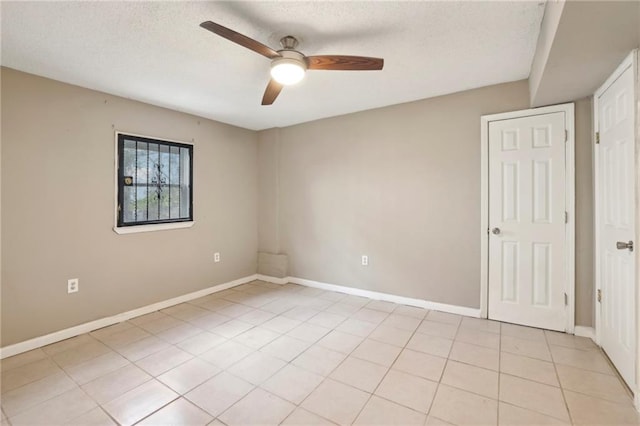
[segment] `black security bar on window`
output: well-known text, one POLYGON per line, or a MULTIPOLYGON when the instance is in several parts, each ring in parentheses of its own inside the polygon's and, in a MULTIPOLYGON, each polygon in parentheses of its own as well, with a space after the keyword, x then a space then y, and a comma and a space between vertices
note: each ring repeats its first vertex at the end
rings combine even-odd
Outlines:
POLYGON ((193 221, 193 149, 192 145, 118 133, 118 214, 117 227, 138 225, 193 221))

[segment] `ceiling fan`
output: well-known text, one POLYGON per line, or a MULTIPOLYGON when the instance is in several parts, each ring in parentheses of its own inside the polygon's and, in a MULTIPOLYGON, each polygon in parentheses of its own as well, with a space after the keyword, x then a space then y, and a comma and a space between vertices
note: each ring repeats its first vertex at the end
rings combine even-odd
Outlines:
POLYGON ((283 49, 276 51, 257 41, 216 23, 209 21, 205 21, 200 26, 220 36, 271 59, 271 77, 264 94, 261 105, 271 105, 275 100, 285 85, 291 85, 301 81, 307 70, 382 70, 385 61, 380 58, 353 56, 336 55, 306 56, 296 50, 299 41, 293 36, 285 36, 280 41, 283 49))

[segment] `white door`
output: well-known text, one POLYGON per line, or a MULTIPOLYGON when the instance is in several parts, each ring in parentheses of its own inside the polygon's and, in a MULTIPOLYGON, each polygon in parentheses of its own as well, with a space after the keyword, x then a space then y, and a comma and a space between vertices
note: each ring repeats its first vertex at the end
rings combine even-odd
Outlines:
POLYGON ((600 311, 600 340, 603 348, 631 389, 635 381, 635 302, 636 298, 635 283, 635 256, 632 248, 627 246, 635 239, 635 192, 634 105, 634 84, 633 67, 631 62, 628 67, 610 84, 596 94, 597 104, 599 143, 596 147, 597 153, 597 187, 596 202, 598 206, 597 229, 598 235, 598 272, 601 296, 600 311))
POLYGON ((565 200, 566 196, 565 145, 566 135, 565 111, 489 122, 489 224, 488 315, 491 319, 548 329, 564 331, 566 326, 565 292, 566 274, 565 200))

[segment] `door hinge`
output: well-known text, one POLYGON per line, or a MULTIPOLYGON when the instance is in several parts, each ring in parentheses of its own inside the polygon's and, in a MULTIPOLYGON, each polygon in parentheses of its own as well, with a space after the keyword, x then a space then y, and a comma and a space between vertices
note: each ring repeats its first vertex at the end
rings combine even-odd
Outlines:
POLYGON ((568 297, 567 293, 564 293, 564 302, 565 306, 568 306, 568 297))
POLYGON ((565 142, 568 142, 568 130, 565 129, 565 142))
POLYGON ((600 304, 602 300, 602 294, 601 289, 598 289, 597 292, 597 300, 600 304))
POLYGON ((568 213, 566 210, 564 213, 564 219, 566 225, 568 222, 568 213))
POLYGON ((595 142, 596 144, 600 144, 600 134, 601 133, 597 132, 595 134, 595 142))

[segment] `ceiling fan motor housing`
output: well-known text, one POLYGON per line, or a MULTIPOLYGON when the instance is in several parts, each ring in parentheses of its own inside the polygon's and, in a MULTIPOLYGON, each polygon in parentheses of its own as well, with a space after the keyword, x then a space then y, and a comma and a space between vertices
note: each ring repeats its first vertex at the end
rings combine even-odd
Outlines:
POLYGON ((279 83, 285 85, 290 85, 295 84, 302 80, 307 69, 307 63, 303 54, 297 51, 284 49, 277 52, 280 56, 273 59, 271 65, 271 76, 279 83))
POLYGON ((303 54, 297 51, 284 49, 277 52, 282 56, 272 59, 272 68, 278 64, 286 63, 293 64, 297 65, 301 67, 305 70, 307 69, 307 64, 305 58, 303 54))

